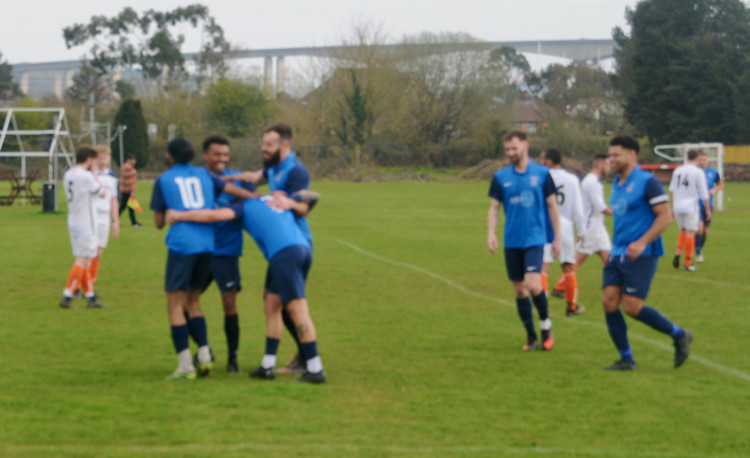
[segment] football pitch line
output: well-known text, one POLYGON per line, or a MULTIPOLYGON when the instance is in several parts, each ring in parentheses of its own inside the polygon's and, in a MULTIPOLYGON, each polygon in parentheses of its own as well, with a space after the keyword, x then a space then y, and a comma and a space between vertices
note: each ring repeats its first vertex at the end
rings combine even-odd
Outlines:
MULTIPOLYGON (((358 246, 344 240, 338 239, 337 242, 361 254, 385 263, 409 269, 430 277, 443 283, 468 295, 482 299, 498 303, 515 309, 516 305, 506 300, 477 292, 469 289, 464 286, 430 271, 415 265, 387 258, 365 250, 358 246)), ((717 371, 746 381, 750 381, 750 374, 731 367, 716 363, 698 355, 691 353, 690 359, 695 361, 717 371)), ((670 352, 674 351, 673 347, 662 342, 645 337, 629 332, 629 337, 670 352)), ((590 326, 600 329, 606 330, 606 326, 601 323, 597 323, 580 320, 566 320, 565 323, 572 323, 590 326)), ((554 316, 551 312, 550 315, 554 316)))

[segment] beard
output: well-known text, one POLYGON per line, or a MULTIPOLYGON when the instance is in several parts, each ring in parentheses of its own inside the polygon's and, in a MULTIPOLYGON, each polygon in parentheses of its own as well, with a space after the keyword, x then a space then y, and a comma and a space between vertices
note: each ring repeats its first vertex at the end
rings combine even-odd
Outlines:
POLYGON ((263 168, 266 169, 270 167, 277 166, 280 162, 280 155, 281 149, 277 149, 268 160, 264 158, 263 163, 263 168))

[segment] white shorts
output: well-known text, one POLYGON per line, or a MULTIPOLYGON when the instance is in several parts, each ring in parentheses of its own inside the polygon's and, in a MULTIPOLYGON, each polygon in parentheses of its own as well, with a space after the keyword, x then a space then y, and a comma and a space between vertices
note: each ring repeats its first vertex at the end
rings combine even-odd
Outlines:
POLYGON ((679 228, 684 230, 697 231, 699 227, 700 215, 697 211, 694 213, 675 213, 675 220, 679 228))
POLYGON ((584 237, 583 243, 579 242, 577 246, 577 251, 587 255, 591 255, 603 250, 610 251, 611 249, 611 241, 605 226, 603 224, 591 225, 584 237))
MULTIPOLYGON (((561 243, 561 250, 559 258, 559 262, 562 264, 574 264, 576 260, 575 247, 575 243, 572 231, 567 235, 564 231, 561 243)), ((552 253, 552 243, 544 244, 544 255, 543 262, 546 264, 552 263, 554 260, 552 253)))
POLYGON ((108 223, 103 223, 99 222, 96 227, 96 236, 98 244, 98 247, 102 248, 106 248, 108 243, 110 233, 111 223, 107 222, 108 223))
POLYGON ((97 236, 88 231, 82 231, 76 228, 69 226, 69 232, 73 255, 77 257, 86 257, 91 258, 96 256, 98 252, 97 240, 97 236))

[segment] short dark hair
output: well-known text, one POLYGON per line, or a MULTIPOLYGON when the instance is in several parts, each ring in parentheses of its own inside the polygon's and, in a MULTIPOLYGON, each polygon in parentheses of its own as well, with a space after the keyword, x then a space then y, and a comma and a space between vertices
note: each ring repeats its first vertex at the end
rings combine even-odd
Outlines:
POLYGON ((609 145, 612 146, 620 146, 626 149, 634 150, 638 155, 640 147, 639 142, 633 137, 629 135, 619 135, 611 138, 609 145))
POLYGON ((281 140, 292 140, 292 130, 291 126, 287 123, 283 122, 278 123, 274 124, 267 128, 263 133, 275 132, 279 135, 281 140))
POLYGON ((126 156, 126 160, 135 160, 137 159, 135 155, 131 154, 130 154, 126 156))
POLYGON ((203 151, 205 152, 209 149, 211 144, 229 145, 228 139, 222 136, 218 135, 212 135, 205 139, 202 144, 203 151))
POLYGON ((692 149, 687 152, 687 159, 691 161, 697 159, 699 155, 700 154, 698 150, 692 149))
POLYGON ((560 165, 562 161, 562 154, 558 149, 554 148, 549 148, 544 151, 545 159, 549 160, 555 165, 560 165))
POLYGON ((169 142, 167 146, 167 150, 175 163, 189 163, 195 155, 193 147, 189 140, 183 137, 176 137, 169 142))
POLYGON ((600 153, 594 156, 593 161, 595 162, 608 159, 608 156, 604 154, 600 153))
POLYGON ((98 155, 97 151, 89 144, 85 144, 80 146, 76 151, 76 164, 84 163, 90 158, 96 158, 98 155))
POLYGON ((502 138, 503 143, 510 141, 514 138, 516 138, 522 141, 526 141, 527 137, 525 133, 521 131, 516 130, 508 132, 502 138))

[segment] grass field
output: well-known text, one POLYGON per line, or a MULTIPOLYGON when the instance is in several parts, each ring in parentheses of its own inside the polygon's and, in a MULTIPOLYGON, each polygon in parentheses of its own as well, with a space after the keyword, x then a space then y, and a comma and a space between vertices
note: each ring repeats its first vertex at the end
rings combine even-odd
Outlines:
MULTIPOLYGON (((314 183, 324 198, 310 217, 315 240, 315 260, 307 291, 329 382, 321 386, 304 386, 288 375, 268 383, 224 372, 226 349, 218 290, 213 287, 201 298, 218 367, 207 379, 176 383, 165 380, 177 364, 168 328, 163 281, 165 259, 164 232, 155 230, 149 210, 141 214, 142 229, 124 224, 121 237, 112 241, 102 260, 98 290, 110 308, 64 310, 56 306, 72 262, 64 213, 43 214, 38 207, 0 207, 0 292, 0 455, 25 456, 248 456, 526 455, 575 456, 747 456, 750 442, 750 306, 748 302, 747 229, 750 224, 750 184, 728 184, 728 210, 716 215, 700 273, 676 271, 663 259, 647 302, 695 334, 691 357, 681 370, 673 370, 671 340, 628 318, 631 342, 639 367, 635 373, 609 373, 600 369, 618 358, 605 327, 600 304, 600 268, 593 258, 579 270, 580 303, 588 307, 586 315, 566 320, 562 300, 550 298, 557 343, 552 352, 523 353, 519 350, 525 339, 501 258, 486 252, 487 183, 314 183)), ((242 264, 244 290, 239 295, 242 336, 239 361, 245 370, 256 367, 262 355, 264 336, 261 294, 265 263, 249 238, 242 264)), ((279 355, 282 362, 292 355, 291 339, 285 335, 279 355)), ((673 225, 664 237, 670 253, 678 232, 673 225)), ((141 203, 147 207, 149 183, 139 185, 141 203)))

